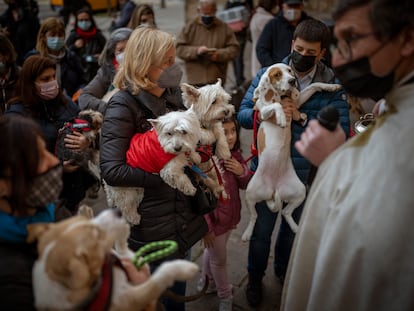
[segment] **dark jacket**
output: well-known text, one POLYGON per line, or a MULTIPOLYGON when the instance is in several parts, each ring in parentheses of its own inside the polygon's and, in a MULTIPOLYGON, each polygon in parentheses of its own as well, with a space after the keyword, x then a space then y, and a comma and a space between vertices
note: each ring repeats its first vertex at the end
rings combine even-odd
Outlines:
POLYGON ((19 67, 15 64, 13 64, 10 70, 10 75, 8 79, 4 81, 3 85, 0 81, 0 115, 4 114, 6 107, 7 103, 11 98, 15 96, 15 90, 17 81, 20 75, 21 68, 19 67))
POLYGON ((37 34, 40 28, 40 24, 37 16, 32 10, 23 8, 23 4, 21 4, 21 7, 17 9, 18 13, 18 20, 16 21, 13 15, 13 9, 11 4, 6 10, 0 17, 0 24, 2 28, 6 28, 9 33, 8 37, 12 43, 18 56, 17 62, 20 66, 23 63, 26 53, 35 47, 37 38, 37 34))
MULTIPOLYGON (((346 95, 343 89, 336 92, 317 92, 305 103, 301 106, 300 111, 307 114, 308 120, 315 119, 319 111, 324 107, 328 105, 333 105, 339 111, 340 117, 340 124, 346 133, 349 133, 350 125, 348 104, 346 95)), ((296 173, 302 182, 306 184, 309 173, 310 163, 294 148, 294 143, 299 140, 301 135, 305 129, 298 122, 292 121, 292 128, 291 151, 291 156, 296 173)), ((242 127, 250 129, 253 128, 253 110, 254 102, 252 101, 253 93, 259 82, 261 77, 267 68, 262 68, 252 82, 242 101, 238 115, 238 119, 242 127)), ((335 83, 335 77, 332 70, 319 61, 313 82, 335 83)), ((252 162, 252 170, 255 170, 257 166, 257 157, 252 162)), ((282 61, 287 64, 289 63, 289 58, 286 58, 282 61)))
POLYGON ((101 53, 106 43, 106 39, 99 29, 96 29, 96 35, 85 42, 85 45, 81 48, 77 48, 75 45, 75 41, 81 38, 81 37, 74 28, 70 33, 68 38, 66 42, 67 47, 77 55, 82 61, 82 65, 84 69, 86 83, 93 79, 97 72, 97 71, 99 69, 98 58, 94 56, 101 53))
POLYGON ((177 190, 170 187, 157 175, 147 173, 137 168, 132 168, 126 164, 126 152, 129 147, 132 136, 137 132, 142 133, 152 128, 147 118, 155 118, 164 114, 169 110, 185 109, 182 102, 180 89, 167 89, 163 96, 159 98, 141 89, 136 97, 125 91, 118 91, 110 100, 107 106, 102 131, 102 137, 100 158, 101 176, 110 186, 133 187, 145 187, 144 197, 139 207, 141 218, 140 224, 132 227, 129 242, 131 249, 136 250, 147 242, 169 239, 177 241, 179 246, 179 253, 173 256, 183 258, 190 247, 203 237, 207 231, 207 225, 203 217, 193 213, 190 202, 190 198, 177 190))
MULTIPOLYGON (((290 54, 293 35, 296 27, 290 24, 283 16, 283 11, 280 11, 277 16, 270 20, 265 26, 261 33, 256 46, 256 51, 257 57, 262 67, 266 67, 276 63, 282 62, 285 57, 290 54)), ((301 21, 311 18, 304 12, 302 12, 301 21)))
POLYGON ((88 109, 92 109, 101 112, 103 115, 105 112, 107 103, 102 100, 105 94, 109 91, 114 77, 116 72, 113 65, 104 65, 99 68, 97 73, 95 77, 84 87, 78 101, 81 110, 88 109))
POLYGON ((21 311, 26 310, 36 310, 34 306, 34 296, 32 286, 32 267, 37 257, 36 248, 32 245, 24 243, 15 243, 3 241, 0 240, 0 303, 3 310, 17 310, 21 311))

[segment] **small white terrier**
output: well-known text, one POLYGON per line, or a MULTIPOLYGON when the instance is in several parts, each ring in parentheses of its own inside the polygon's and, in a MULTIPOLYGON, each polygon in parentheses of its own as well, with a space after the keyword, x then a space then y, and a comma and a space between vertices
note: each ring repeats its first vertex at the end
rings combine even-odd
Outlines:
MULTIPOLYGON (((132 138, 130 148, 127 152, 127 162, 130 166, 139 168, 150 173, 159 173, 161 178, 170 186, 179 190, 187 195, 195 195, 196 189, 188 177, 184 172, 185 167, 192 163, 199 164, 201 160, 199 155, 196 151, 197 146, 200 136, 200 123, 191 106, 187 111, 176 111, 170 112, 156 119, 147 120, 153 125, 153 129, 143 134, 137 134, 132 138)), ((144 194, 144 188, 138 187, 118 187, 110 186, 105 183, 105 187, 108 204, 111 207, 117 207, 121 209, 123 215, 128 222, 132 224, 139 224, 140 220, 140 216, 137 211, 137 207, 142 201, 144 194)))
MULTIPOLYGON (((231 117, 235 112, 234 106, 229 103, 231 96, 223 89, 220 78, 217 83, 197 88, 185 83, 181 84, 182 95, 184 100, 184 105, 187 107, 193 106, 195 112, 199 119, 201 126, 201 134, 200 143, 202 146, 215 144, 215 150, 214 155, 221 159, 228 160, 231 156, 230 150, 226 139, 222 125, 222 120, 231 117)), ((209 178, 203 180, 206 185, 211 189, 217 198, 222 195, 224 199, 228 198, 223 186, 219 184, 217 173, 213 168, 215 159, 212 156, 209 161, 200 163, 200 168, 206 173, 209 178)))

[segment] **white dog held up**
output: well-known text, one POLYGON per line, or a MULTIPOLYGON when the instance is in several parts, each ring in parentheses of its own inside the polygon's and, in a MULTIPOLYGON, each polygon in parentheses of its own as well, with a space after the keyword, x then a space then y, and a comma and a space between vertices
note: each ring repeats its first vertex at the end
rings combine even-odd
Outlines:
MULTIPOLYGON (((143 134, 138 133, 132 138, 130 148, 127 152, 127 163, 134 168, 138 167, 143 170, 152 173, 159 173, 161 178, 170 186, 178 189, 185 194, 192 196, 196 193, 196 189, 193 185, 188 177, 184 172, 185 167, 192 163, 196 164, 200 163, 200 157, 196 150, 200 137, 200 123, 191 106, 187 111, 176 111, 170 112, 156 119, 150 119, 153 129, 143 134)), ((120 208, 124 216, 129 223, 135 224, 139 224, 140 218, 137 208, 144 196, 144 188, 136 187, 116 187, 105 184, 107 200, 110 207, 116 207, 120 208)))
POLYGON ((298 227, 291 214, 304 200, 306 196, 306 188, 296 174, 291 158, 290 150, 291 146, 291 121, 286 118, 281 102, 283 96, 290 97, 295 102, 297 110, 293 111, 292 120, 306 122, 307 116, 298 110, 315 92, 323 90, 333 92, 340 88, 338 84, 313 83, 299 93, 296 87, 296 81, 292 69, 287 65, 280 63, 268 67, 262 76, 254 93, 254 99, 262 120, 258 133, 257 144, 259 160, 257 169, 246 189, 246 204, 250 213, 249 223, 242 236, 243 241, 249 240, 252 234, 257 217, 255 206, 256 202, 266 201, 268 208, 273 212, 281 211, 293 232, 297 232, 298 227), (286 206, 282 209, 284 202, 286 206))

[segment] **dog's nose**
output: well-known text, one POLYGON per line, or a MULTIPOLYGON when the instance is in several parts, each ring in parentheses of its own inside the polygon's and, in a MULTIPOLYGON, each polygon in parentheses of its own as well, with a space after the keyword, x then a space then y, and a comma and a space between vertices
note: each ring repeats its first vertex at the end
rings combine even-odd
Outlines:
POLYGON ((113 211, 115 215, 116 216, 120 218, 122 217, 122 213, 121 209, 120 209, 117 207, 116 206, 113 210, 113 211))
POLYGON ((292 78, 288 80, 289 85, 294 86, 296 86, 296 79, 294 78, 292 78))
POLYGON ((177 146, 179 147, 174 147, 174 149, 176 152, 180 152, 182 148, 181 146, 177 146))

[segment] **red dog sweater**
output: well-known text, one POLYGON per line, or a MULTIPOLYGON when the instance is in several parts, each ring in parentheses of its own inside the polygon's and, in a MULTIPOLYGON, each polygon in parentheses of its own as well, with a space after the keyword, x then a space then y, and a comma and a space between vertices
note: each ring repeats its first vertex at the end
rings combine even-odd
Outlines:
POLYGON ((159 173, 162 168, 173 158, 176 157, 176 154, 166 153, 162 148, 158 140, 156 130, 152 129, 144 133, 138 133, 133 136, 130 143, 130 147, 126 154, 127 164, 134 168, 139 168, 147 172, 152 173, 159 173))

